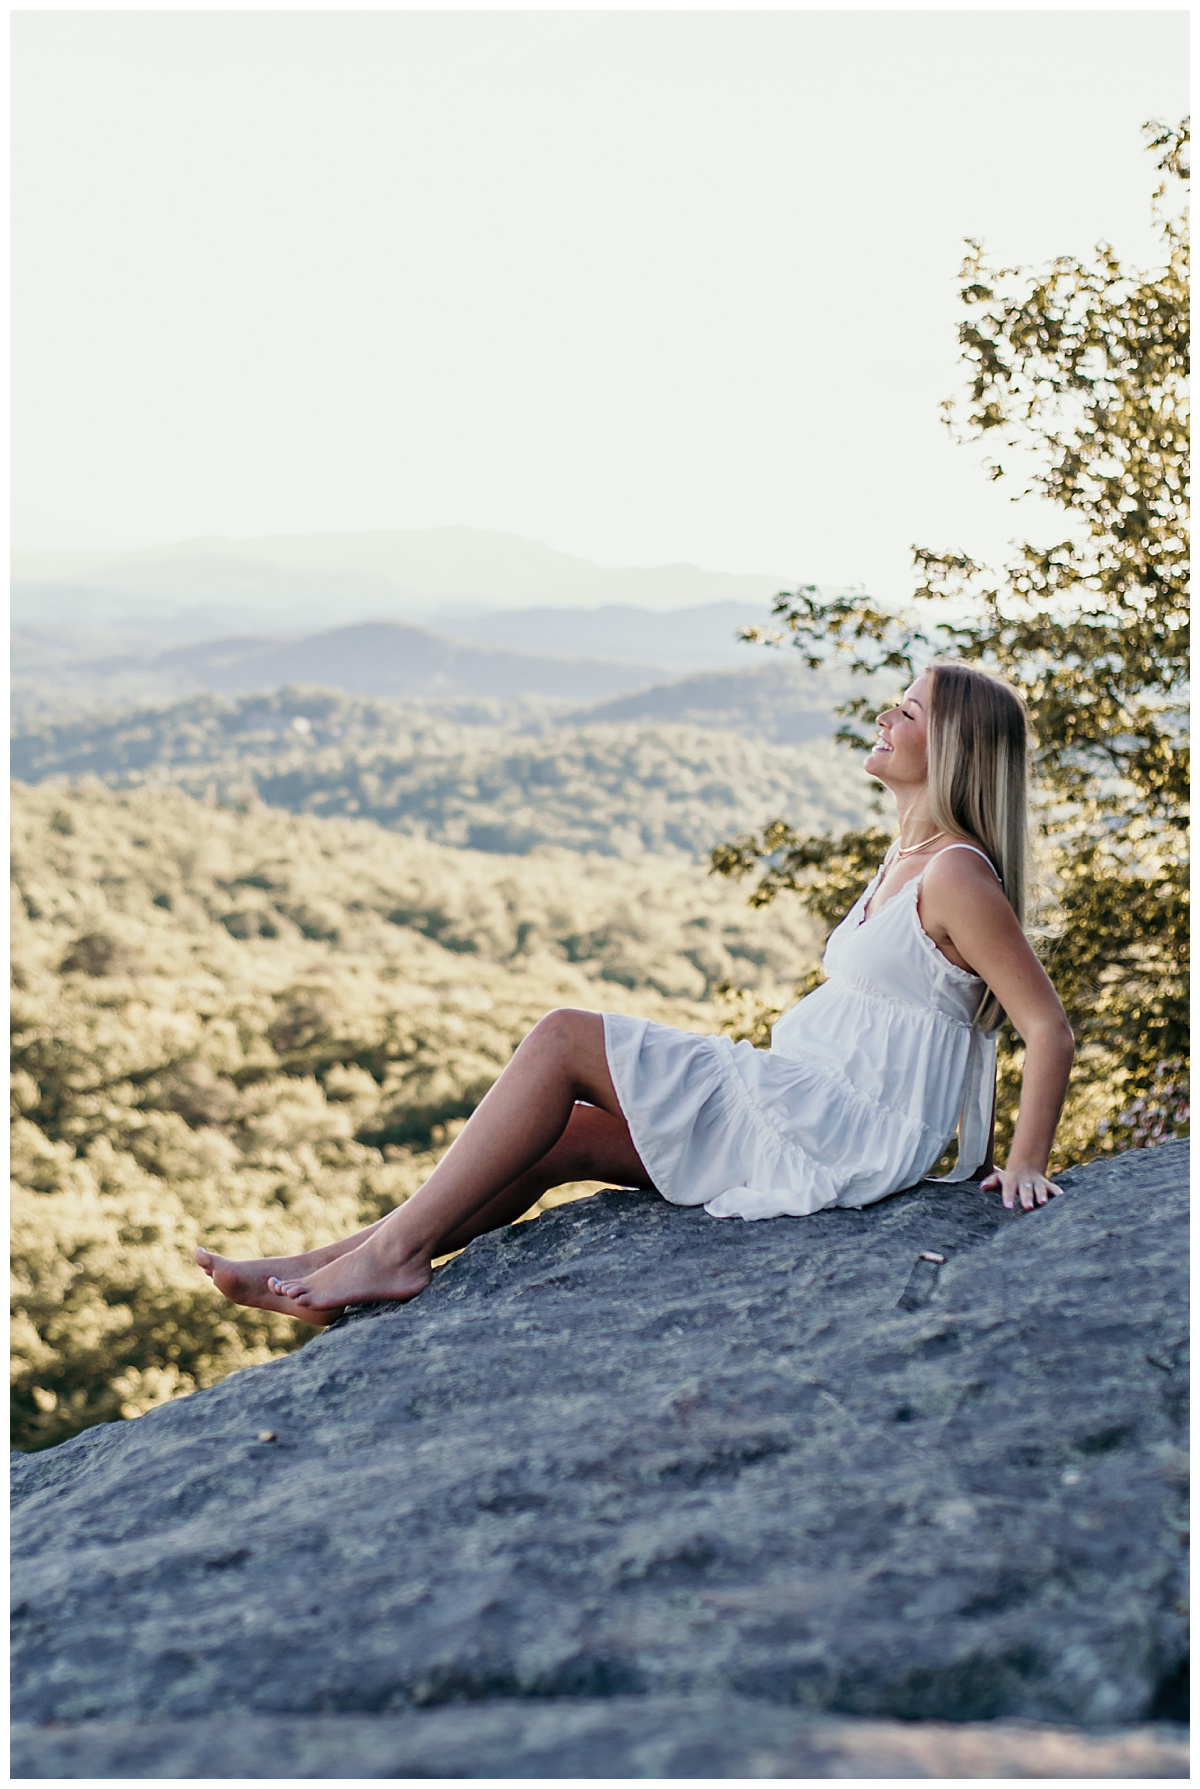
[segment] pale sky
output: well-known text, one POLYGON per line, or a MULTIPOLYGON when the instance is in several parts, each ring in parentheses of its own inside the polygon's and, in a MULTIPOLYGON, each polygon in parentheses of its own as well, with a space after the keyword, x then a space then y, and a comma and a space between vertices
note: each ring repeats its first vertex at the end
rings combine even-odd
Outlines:
POLYGON ((162 12, 13 14, 13 531, 17 548, 136 545, 195 536, 471 525, 523 535, 610 565, 681 561, 907 594, 910 542, 994 554, 1018 526, 1012 510, 940 425, 938 404, 958 387, 956 278, 964 236, 981 236, 995 258, 1033 264, 1108 239, 1134 260, 1149 261, 1152 169, 1138 126, 1187 111, 1186 12, 162 12))

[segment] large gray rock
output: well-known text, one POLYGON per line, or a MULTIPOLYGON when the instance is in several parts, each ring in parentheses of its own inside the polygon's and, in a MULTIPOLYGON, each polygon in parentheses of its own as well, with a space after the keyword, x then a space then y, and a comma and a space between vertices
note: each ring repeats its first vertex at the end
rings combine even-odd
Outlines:
POLYGON ((1187 1778, 1189 1772, 1186 1728, 1149 1724, 1110 1733, 1017 1722, 941 1723, 829 1716, 720 1694, 705 1698, 643 1697, 493 1700, 390 1714, 301 1716, 240 1715, 218 1721, 90 1722, 60 1730, 16 1726, 10 1766, 15 1777, 166 1777, 380 1777, 479 1776, 502 1773, 504 1777, 858 1778, 925 1777, 1187 1778))
MULTIPOLYGON (((287 1732, 289 1775, 817 1774, 821 1717, 1073 1724, 1096 1731, 1185 1717, 1187 1146, 1173 1143, 1069 1172, 1068 1196, 1033 1214, 1012 1215, 975 1186, 926 1185, 870 1209, 763 1223, 719 1222, 644 1194, 610 1191, 474 1243, 410 1307, 364 1307, 287 1359, 238 1374, 212 1390, 16 1461, 14 1712, 23 1775, 281 1775, 278 1735, 287 1732)), ((989 1774, 907 1768, 875 1774, 989 1774)))

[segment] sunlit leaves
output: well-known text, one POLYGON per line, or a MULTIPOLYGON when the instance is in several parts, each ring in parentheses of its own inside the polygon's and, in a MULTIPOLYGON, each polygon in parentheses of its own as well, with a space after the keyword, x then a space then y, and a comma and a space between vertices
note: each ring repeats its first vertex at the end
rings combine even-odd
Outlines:
MULTIPOLYGON (((1063 511, 1067 529, 1057 541, 1018 543, 1002 571, 989 570, 961 552, 914 547, 918 599, 950 617, 939 626, 903 623, 861 594, 825 600, 810 586, 775 599, 776 638, 789 638, 813 669, 839 655, 860 672, 895 671, 897 687, 937 653, 999 668, 1023 691, 1036 738, 1041 863, 1054 922, 1040 944, 1076 1031, 1081 1049, 1059 1143, 1059 1158, 1158 1139, 1186 1128, 1188 739, 1188 242, 1184 209, 1171 201, 1188 169, 1188 126, 1145 127, 1163 179, 1154 198, 1163 259, 1152 271, 1130 269, 1102 242, 1089 260, 1061 256, 1042 272, 990 265, 982 245, 971 241, 962 267, 960 344, 969 382, 964 399, 945 408, 959 439, 986 442, 993 454, 989 476, 1009 479, 1003 456, 1010 448, 1035 469, 1024 486, 1063 511)), ((862 833, 815 840, 773 826, 714 852, 715 869, 738 877, 763 869, 751 899, 761 903, 794 888, 813 912, 833 920, 872 867, 862 833)), ((1001 1143, 1012 1126, 1020 1053, 1010 1036, 1003 1043, 998 1126, 1001 1143)), ((844 711, 851 736, 867 707, 851 703, 844 711)))

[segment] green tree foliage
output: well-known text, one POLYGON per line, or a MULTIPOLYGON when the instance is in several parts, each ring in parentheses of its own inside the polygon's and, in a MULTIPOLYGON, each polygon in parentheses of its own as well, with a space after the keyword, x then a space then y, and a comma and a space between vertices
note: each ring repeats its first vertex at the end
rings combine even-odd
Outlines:
POLYGON ((163 707, 26 726, 13 740, 12 772, 26 782, 92 774, 117 787, 174 786, 223 802, 256 799, 289 812, 367 817, 394 831, 477 850, 513 855, 547 845, 631 860, 646 853, 701 858, 731 826, 781 811, 797 826, 852 824, 866 811, 863 787, 855 765, 828 738, 791 746, 712 727, 667 722, 547 727, 543 732, 461 724, 421 709, 311 689, 292 689, 230 700, 200 695, 163 707))
MULTIPOLYGON (((962 271, 960 340, 970 379, 965 403, 946 405, 950 428, 993 447, 992 478, 1019 478, 1007 454, 1034 468, 1017 481, 1064 512, 1063 536, 1049 544, 1022 543, 1001 574, 990 572, 961 553, 914 548, 919 598, 934 606, 951 598, 962 620, 909 626, 859 595, 824 601, 812 587, 779 596, 774 616, 813 669, 838 653, 858 672, 891 671, 900 687, 937 653, 998 668, 1020 688, 1030 708, 1037 744, 1039 861, 1047 893, 1057 910, 1046 961, 1075 1029, 1079 1051, 1056 1159, 1144 1144, 1187 1129, 1187 845, 1189 758, 1187 739, 1188 239, 1178 192, 1187 172, 1187 122, 1146 128, 1161 176, 1153 207, 1164 253, 1151 272, 1127 268, 1104 242, 1089 261, 1063 256, 1042 272, 990 267, 980 245, 971 242, 962 271)), ((824 921, 836 916, 877 864, 884 836, 869 830, 816 839, 779 823, 715 850, 712 864, 722 875, 745 876, 767 865, 752 898, 761 903, 790 888, 824 921)), ((1021 1049, 1008 1032, 1002 1039, 998 1142, 1008 1142, 1019 1088, 1021 1049)), ((841 736, 860 745, 868 704, 852 700, 841 736)))
POLYGON ((818 929, 805 914, 751 914, 737 893, 681 859, 627 863, 555 850, 517 859, 448 849, 359 822, 210 807, 173 788, 113 792, 95 783, 13 788, 13 1420, 16 1446, 45 1446, 96 1422, 134 1414, 299 1344, 305 1333, 283 1316, 229 1306, 191 1263, 198 1241, 239 1256, 295 1252, 355 1229, 411 1195, 536 1019, 558 1004, 630 1011, 703 1032, 718 1028, 712 993, 724 981, 750 982, 772 1000, 815 955, 818 929))

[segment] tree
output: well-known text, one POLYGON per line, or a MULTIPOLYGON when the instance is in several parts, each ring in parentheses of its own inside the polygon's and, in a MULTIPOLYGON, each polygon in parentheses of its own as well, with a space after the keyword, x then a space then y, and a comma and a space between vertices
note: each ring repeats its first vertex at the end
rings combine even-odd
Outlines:
MULTIPOLYGON (((1189 122, 1144 127, 1161 177, 1152 202, 1163 262, 1149 273, 1126 267, 1103 241, 1089 262, 1061 256, 1042 272, 989 266, 980 243, 970 241, 961 272, 961 346, 970 378, 964 398, 943 407, 956 438, 995 444, 989 474, 1046 497, 1068 517, 1063 537, 1047 546, 1024 542, 998 575, 961 553, 913 547, 919 599, 966 606, 967 619, 926 626, 904 621, 856 593, 823 600, 814 586, 780 594, 773 610, 780 631, 747 630, 746 638, 792 643, 814 669, 839 653, 860 673, 888 671, 907 681, 939 653, 996 668, 1022 690, 1036 739, 1038 865, 1056 920, 1040 944, 1077 1036, 1078 1056, 1056 1159, 1139 1145, 1187 1130, 1188 495, 1188 236, 1180 195, 1188 173, 1189 122), (1021 481, 1001 457, 1014 449, 1032 457, 1034 472, 1021 481)), ((874 868, 884 836, 874 831, 808 839, 777 823, 714 850, 713 869, 737 877, 762 872, 750 899, 760 906, 788 888, 828 920, 874 868)), ((1022 1051, 1008 1029, 1002 1036, 996 1141, 1006 1145, 1015 1113, 1022 1051)), ((840 737, 862 747, 866 700, 846 703, 840 737)))

